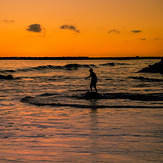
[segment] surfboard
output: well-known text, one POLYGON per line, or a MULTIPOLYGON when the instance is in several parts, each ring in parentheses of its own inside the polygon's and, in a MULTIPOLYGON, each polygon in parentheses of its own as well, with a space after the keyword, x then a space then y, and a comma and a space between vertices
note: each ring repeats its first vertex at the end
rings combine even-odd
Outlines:
POLYGON ((85 97, 87 99, 97 99, 101 98, 101 95, 99 93, 93 92, 86 92, 85 97))

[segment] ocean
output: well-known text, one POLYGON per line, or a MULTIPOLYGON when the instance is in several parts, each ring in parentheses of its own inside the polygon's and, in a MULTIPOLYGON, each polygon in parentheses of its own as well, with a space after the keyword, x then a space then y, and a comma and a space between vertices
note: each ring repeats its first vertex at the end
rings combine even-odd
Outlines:
POLYGON ((25 163, 78 162, 88 163, 107 162, 124 162, 122 163, 131 162, 141 163, 152 162, 163 162, 163 80, 163 75, 156 73, 137 73, 141 69, 159 61, 158 59, 143 59, 136 60, 131 60, 0 60, 0 74, 6 75, 11 74, 15 78, 12 80, 0 80, 0 163, 25 163), (97 86, 98 92, 101 96, 97 99, 86 99, 85 94, 89 91, 90 79, 85 80, 89 75, 89 68, 93 68, 98 78, 97 86))

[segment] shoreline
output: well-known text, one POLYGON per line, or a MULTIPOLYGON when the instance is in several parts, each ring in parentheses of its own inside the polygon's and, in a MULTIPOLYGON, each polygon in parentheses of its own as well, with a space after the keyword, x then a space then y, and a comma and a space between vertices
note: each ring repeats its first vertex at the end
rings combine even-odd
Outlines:
POLYGON ((140 57, 136 56, 138 57, 0 57, 0 60, 133 60, 148 59, 160 59, 163 57, 140 57))

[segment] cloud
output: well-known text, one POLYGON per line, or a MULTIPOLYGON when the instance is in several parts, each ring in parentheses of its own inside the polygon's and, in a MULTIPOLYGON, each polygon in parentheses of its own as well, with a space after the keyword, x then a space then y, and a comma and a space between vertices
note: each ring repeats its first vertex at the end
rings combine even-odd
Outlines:
POLYGON ((109 30, 108 33, 114 33, 119 34, 120 32, 120 31, 116 29, 111 29, 113 30, 109 30))
POLYGON ((159 38, 155 38, 155 40, 161 40, 159 38))
POLYGON ((34 32, 38 32, 38 33, 42 31, 41 26, 40 24, 32 24, 27 27, 27 31, 34 32))
POLYGON ((140 30, 132 30, 131 32, 136 34, 137 33, 143 32, 140 30))
POLYGON ((71 30, 75 32, 80 33, 80 32, 75 26, 71 25, 69 25, 65 24, 65 25, 60 26, 60 29, 64 29, 71 30))
POLYGON ((8 23, 14 23, 16 21, 12 20, 3 19, 2 21, 1 19, 1 22, 8 23))

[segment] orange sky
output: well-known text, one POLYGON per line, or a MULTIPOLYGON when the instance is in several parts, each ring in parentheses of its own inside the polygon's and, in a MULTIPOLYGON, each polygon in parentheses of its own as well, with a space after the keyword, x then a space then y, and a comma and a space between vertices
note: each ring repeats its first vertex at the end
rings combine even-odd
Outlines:
POLYGON ((142 56, 163 56, 163 0, 0 0, 0 56, 50 56, 48 57, 69 56, 111 57, 142 56))

